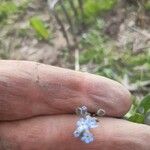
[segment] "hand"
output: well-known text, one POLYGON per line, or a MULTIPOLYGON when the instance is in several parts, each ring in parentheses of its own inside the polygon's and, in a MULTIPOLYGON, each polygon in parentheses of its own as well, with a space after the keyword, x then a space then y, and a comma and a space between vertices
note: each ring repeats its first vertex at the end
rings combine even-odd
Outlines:
POLYGON ((86 73, 82 73, 32 62, 18 61, 0 61, 0 140, 0 150, 80 150, 78 149, 93 150, 150 150, 150 128, 149 126, 133 123, 120 119, 129 109, 131 105, 130 94, 123 86, 116 82, 106 78, 86 73), (105 110, 107 117, 100 118, 99 127, 95 128, 91 131, 94 135, 95 139, 93 143, 89 144, 85 144, 78 139, 73 137, 73 133, 76 127, 76 122, 78 118, 75 114, 75 108, 86 105, 90 112, 96 112, 97 109, 101 108, 105 110))

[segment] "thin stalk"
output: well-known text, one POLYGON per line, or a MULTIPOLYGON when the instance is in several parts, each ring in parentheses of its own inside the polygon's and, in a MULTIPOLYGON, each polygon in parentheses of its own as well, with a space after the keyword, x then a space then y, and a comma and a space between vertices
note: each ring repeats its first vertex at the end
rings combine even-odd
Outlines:
POLYGON ((81 14, 82 23, 82 27, 84 27, 84 11, 83 4, 83 0, 78 0, 80 10, 81 14))
POLYGON ((63 24, 61 20, 55 11, 53 11, 53 13, 58 24, 60 25, 61 29, 62 32, 64 37, 66 40, 68 46, 70 46, 69 39, 67 33, 63 24))
POLYGON ((62 9, 67 21, 68 21, 69 24, 71 29, 71 32, 73 32, 73 27, 71 19, 64 5, 62 0, 60 0, 60 4, 62 9))
POLYGON ((69 3, 74 13, 74 17, 76 18, 78 25, 79 23, 78 13, 73 1, 74 0, 69 0, 69 3))
POLYGON ((75 70, 78 71, 80 70, 79 57, 79 49, 77 47, 75 50, 75 70))

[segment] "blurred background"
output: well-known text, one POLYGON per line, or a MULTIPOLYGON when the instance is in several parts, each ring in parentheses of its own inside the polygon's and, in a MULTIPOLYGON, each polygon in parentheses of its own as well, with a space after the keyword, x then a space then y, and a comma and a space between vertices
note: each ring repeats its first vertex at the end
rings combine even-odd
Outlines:
POLYGON ((150 93, 150 0, 0 0, 0 59, 30 60, 52 65, 88 72, 104 76, 118 81, 125 85, 136 97, 136 99, 140 99, 144 96, 150 93))

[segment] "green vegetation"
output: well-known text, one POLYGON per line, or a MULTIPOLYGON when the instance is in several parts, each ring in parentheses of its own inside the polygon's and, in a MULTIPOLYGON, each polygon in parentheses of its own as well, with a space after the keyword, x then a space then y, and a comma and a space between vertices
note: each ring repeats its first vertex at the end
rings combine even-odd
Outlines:
POLYGON ((147 3, 145 3, 145 7, 147 11, 148 10, 149 12, 150 8, 150 1, 147 1, 147 3))
POLYGON ((97 16, 98 15, 104 12, 112 9, 115 4, 116 4, 117 0, 104 0, 106 1, 102 0, 86 0, 84 7, 85 12, 84 10, 84 12, 85 18, 87 22, 91 22, 94 21, 97 16))
MULTIPOLYGON (((147 119, 149 119, 150 113, 149 114, 150 110, 150 95, 145 96, 143 99, 142 99, 140 103, 138 103, 138 102, 134 100, 131 110, 127 113, 129 114, 126 114, 126 118, 130 121, 138 123, 146 123, 147 119)), ((150 124, 150 120, 148 120, 149 122, 149 126, 150 124)))
POLYGON ((17 12, 17 7, 15 3, 11 2, 7 1, 9 2, 4 2, 6 1, 2 2, 1 1, 0 10, 0 22, 1 22, 6 19, 7 19, 8 16, 12 14, 17 12))
POLYGON ((0 0, 0 25, 5 24, 7 23, 7 19, 10 19, 8 18, 15 14, 19 14, 18 15, 22 13, 27 7, 30 1, 31 3, 31 0, 24 0, 22 1, 18 4, 17 4, 11 0, 3 1, 5 0, 0 0))
POLYGON ((111 78, 117 80, 121 82, 125 74, 127 74, 129 78, 129 82, 132 83, 137 83, 137 84, 142 81, 145 81, 150 79, 150 51, 146 51, 143 53, 136 54, 132 53, 131 49, 127 49, 119 54, 118 55, 119 51, 117 50, 113 50, 116 48, 114 47, 109 48, 110 40, 107 36, 102 34, 101 30, 103 27, 103 23, 99 23, 96 27, 83 36, 81 43, 82 47, 85 51, 81 52, 80 59, 80 63, 83 64, 91 63, 95 64, 96 67, 93 69, 93 73, 106 76, 106 77, 111 78))
POLYGON ((49 36, 53 36, 49 33, 49 31, 46 27, 44 23, 40 18, 36 17, 32 17, 30 20, 30 24, 33 29, 35 30, 36 34, 40 40, 41 39, 47 40, 51 37, 49 36))

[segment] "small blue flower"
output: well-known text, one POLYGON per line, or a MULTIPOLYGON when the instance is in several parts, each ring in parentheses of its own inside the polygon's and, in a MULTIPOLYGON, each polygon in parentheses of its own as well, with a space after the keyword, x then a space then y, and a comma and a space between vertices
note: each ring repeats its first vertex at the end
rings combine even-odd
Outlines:
POLYGON ((80 118, 77 122, 77 127, 86 125, 86 122, 84 118, 80 118))
POLYGON ((90 128, 96 128, 98 126, 97 123, 96 118, 90 116, 86 116, 85 122, 88 126, 90 128))
POLYGON ((88 144, 94 141, 94 138, 92 133, 88 132, 84 132, 82 138, 81 136, 81 140, 88 144))
POLYGON ((79 126, 76 130, 75 130, 73 134, 74 134, 75 137, 79 137, 81 134, 87 130, 88 130, 88 126, 84 125, 79 126))
POLYGON ((87 126, 90 130, 90 128, 94 128, 98 126, 96 120, 96 118, 90 116, 86 116, 86 118, 82 118, 78 121, 77 122, 77 127, 82 126, 87 126))
POLYGON ((79 137, 81 133, 77 130, 75 130, 73 134, 75 137, 79 137))
POLYGON ((82 118, 79 119, 76 124, 77 127, 73 134, 75 137, 79 137, 81 140, 82 141, 83 141, 88 144, 89 143, 93 142, 94 140, 93 134, 89 132, 91 131, 90 130, 91 128, 95 128, 99 125, 97 125, 97 121, 95 117, 91 117, 89 113, 87 111, 87 107, 83 106, 84 107, 78 108, 80 109, 80 113, 82 118))

